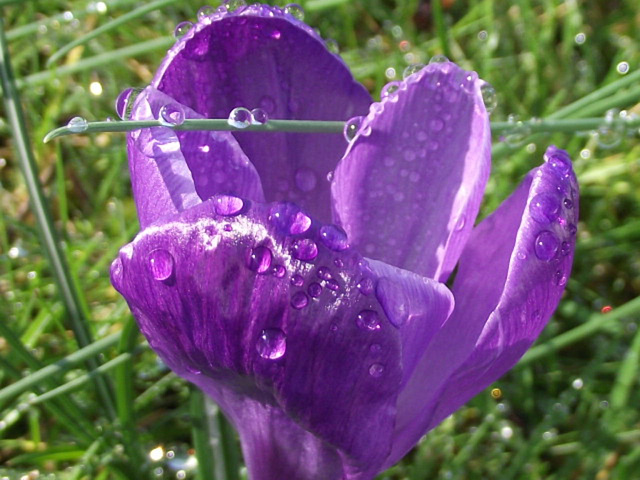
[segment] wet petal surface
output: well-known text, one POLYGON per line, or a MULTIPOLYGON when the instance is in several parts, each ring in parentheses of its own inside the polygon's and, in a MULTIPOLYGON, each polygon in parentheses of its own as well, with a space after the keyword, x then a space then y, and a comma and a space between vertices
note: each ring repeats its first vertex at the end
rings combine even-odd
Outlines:
MULTIPOLYGON (((411 330, 413 338, 422 332, 429 337, 450 311, 451 295, 444 286, 412 278, 407 282, 416 284, 409 291, 400 312, 391 324, 385 313, 392 303, 380 304, 379 276, 360 255, 340 244, 331 248, 322 243, 323 225, 314 222, 302 233, 291 233, 291 226, 275 214, 284 211, 297 220, 290 204, 263 205, 219 195, 176 216, 171 222, 146 228, 132 243, 124 247, 112 267, 112 282, 127 300, 151 346, 173 370, 197 384, 214 397, 251 442, 271 442, 256 429, 269 423, 266 418, 247 423, 246 415, 274 415, 283 423, 290 416, 291 435, 302 435, 320 450, 330 447, 330 464, 339 454, 345 469, 355 472, 375 472, 390 450, 397 395, 401 384, 405 350, 418 348, 419 342, 405 340, 404 327, 411 330), (432 299, 433 317, 413 300, 414 296, 432 299), (315 245, 314 255, 298 255, 299 243, 315 245), (437 324, 429 328, 428 320, 437 324)), ((384 281, 403 286, 396 269, 384 272, 384 281)), ((296 452, 289 461, 297 464, 300 455, 296 452)))
MULTIPOLYGON (((258 201, 264 200, 260 177, 230 132, 178 131, 168 127, 147 127, 128 134, 128 150, 133 190, 141 226, 144 227, 165 216, 175 214, 200 203, 215 194, 222 193, 236 195, 258 201)), ((175 122, 202 116, 152 87, 148 87, 137 97, 131 113, 131 120, 152 120, 163 119, 175 122)))
POLYGON ((411 381, 400 397, 398 407, 399 412, 392 460, 400 458, 422 435, 511 368, 535 340, 553 313, 564 290, 571 267, 575 245, 578 213, 578 188, 568 155, 554 146, 547 150, 544 164, 530 172, 518 189, 492 214, 475 228, 461 259, 453 290, 457 305, 450 319, 435 337, 411 381), (540 194, 556 199, 560 204, 545 204, 545 215, 540 215, 540 194))
POLYGON ((430 65, 383 92, 383 101, 371 105, 370 113, 363 121, 357 134, 335 172, 332 191, 336 221, 347 231, 351 243, 367 256, 441 281, 447 278, 456 263, 475 220, 489 172, 491 142, 488 116, 483 103, 480 89, 481 83, 474 72, 465 72, 451 62, 430 65))
MULTIPOLYGON (((322 41, 310 28, 278 8, 255 5, 201 20, 170 50, 154 79, 152 85, 207 118, 226 118, 235 107, 261 108, 271 119, 346 120, 354 115, 365 113, 372 99, 360 84, 356 83, 342 60, 328 50, 322 41)), ((344 152, 345 142, 341 134, 321 134, 234 132, 235 137, 259 173, 267 200, 290 200, 305 208, 315 217, 326 222, 330 221, 329 185, 326 179, 344 152)))

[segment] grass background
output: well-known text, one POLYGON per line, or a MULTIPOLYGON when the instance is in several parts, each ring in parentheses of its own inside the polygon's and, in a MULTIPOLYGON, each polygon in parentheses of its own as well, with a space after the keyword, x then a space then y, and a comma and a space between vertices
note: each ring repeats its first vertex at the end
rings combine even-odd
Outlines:
MULTIPOLYGON (((610 107, 632 113, 639 110, 640 80, 633 80, 640 62, 640 16, 636 1, 465 1, 306 0, 306 21, 339 44, 343 57, 376 98, 384 83, 401 77, 404 67, 442 53, 489 81, 497 91, 498 105, 491 118, 500 122, 515 114, 521 119, 603 117, 602 127, 595 131, 531 135, 518 126, 494 142, 494 164, 482 215, 494 209, 515 187, 526 171, 537 165, 547 144, 556 143, 572 155, 581 185, 581 216, 574 270, 561 305, 534 348, 515 369, 426 436, 404 461, 379 477, 386 479, 640 479, 640 392, 638 388, 640 291, 640 143, 637 129, 610 129, 603 120, 610 107)), ((10 53, 37 171, 68 268, 52 268, 38 226, 16 152, 20 140, 10 126, 7 107, 0 116, 0 478, 93 479, 191 478, 229 480, 247 476, 238 459, 237 441, 222 417, 211 412, 208 426, 219 441, 209 450, 202 398, 163 366, 143 342, 125 304, 108 283, 108 266, 119 248, 139 230, 128 179, 124 138, 122 134, 77 135, 47 144, 40 141, 48 131, 79 115, 93 121, 115 116, 112 102, 123 88, 146 86, 172 40, 171 33, 178 22, 194 18, 205 1, 129 1, 0 0, 10 53), (53 54, 77 39, 86 40, 48 66, 53 54), (65 309, 60 278, 71 284, 67 301, 75 304, 75 313, 65 309), (106 373, 98 380, 86 372, 99 364, 106 373), (128 14, 135 8, 143 8, 139 15, 128 14)))

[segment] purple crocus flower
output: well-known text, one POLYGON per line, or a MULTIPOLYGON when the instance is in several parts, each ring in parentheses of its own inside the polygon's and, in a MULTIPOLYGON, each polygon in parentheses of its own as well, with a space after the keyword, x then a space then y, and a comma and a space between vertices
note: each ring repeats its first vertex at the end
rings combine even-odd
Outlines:
POLYGON ((491 131, 478 77, 449 62, 431 64, 388 89, 382 101, 376 103, 311 28, 276 7, 250 6, 201 18, 168 53, 151 84, 135 99, 131 119, 163 118, 171 124, 186 118, 225 118, 234 107, 260 108, 276 119, 344 120, 363 115, 357 134, 347 143, 339 134, 180 131, 165 127, 144 128, 128 135, 128 149, 133 190, 142 230, 112 264, 112 283, 126 299, 150 345, 170 368, 202 389, 216 401, 238 429, 251 479, 368 479, 400 459, 429 430, 513 366, 539 334, 559 302, 572 264, 578 212, 577 182, 566 152, 550 146, 541 163, 494 213, 473 227, 490 170, 491 131), (457 265, 452 291, 444 285, 457 265))

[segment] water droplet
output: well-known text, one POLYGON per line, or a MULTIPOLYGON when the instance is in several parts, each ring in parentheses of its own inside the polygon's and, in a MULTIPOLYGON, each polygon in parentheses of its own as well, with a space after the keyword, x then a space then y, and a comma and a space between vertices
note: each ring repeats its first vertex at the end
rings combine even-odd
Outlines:
POLYGON ((300 5, 293 3, 289 4, 284 7, 284 13, 291 15, 291 16, 300 21, 304 21, 304 10, 300 5))
POLYGON ((535 240, 534 249, 537 258, 544 261, 551 261, 556 255, 560 246, 560 243, 557 237, 554 233, 545 230, 538 234, 535 240))
POLYGON ((378 356, 381 352, 382 351, 382 347, 380 344, 374 343, 370 345, 369 349, 370 353, 374 356, 378 356))
POLYGON ((625 125, 621 123, 614 123, 619 116, 619 111, 616 109, 610 109, 605 114, 604 123, 599 127, 595 133, 598 144, 602 148, 608 149, 613 148, 620 144, 621 141, 625 134, 625 125))
POLYGON ((331 224, 323 225, 320 229, 320 239, 325 246, 334 251, 343 251, 349 247, 348 242, 347 235, 341 227, 331 224))
POLYGON ((363 117, 357 116, 348 120, 345 125, 343 132, 344 138, 349 142, 355 138, 362 123, 363 117))
POLYGON ((325 40, 325 45, 330 52, 335 54, 339 54, 340 49, 337 41, 329 38, 325 40))
POLYGON ((577 227, 573 224, 569 224, 567 227, 567 229, 572 237, 576 235, 577 231, 577 227))
POLYGON ((131 111, 135 100, 142 90, 138 88, 127 88, 120 93, 117 98, 115 102, 115 110, 117 114, 122 120, 126 120, 130 117, 131 111))
POLYGON ((463 229, 466 223, 466 217, 464 214, 460 216, 456 224, 455 229, 457 231, 459 231, 463 229))
POLYGON ((410 76, 422 70, 425 66, 424 64, 420 63, 415 63, 417 64, 412 64, 406 67, 403 72, 403 79, 407 79, 410 76))
POLYGON ((553 195, 542 193, 535 196, 531 201, 529 207, 529 211, 533 219, 537 222, 545 225, 556 221, 560 213, 560 203, 559 198, 553 195))
POLYGON ((234 196, 228 195, 221 195, 214 199, 214 208, 216 213, 220 215, 227 216, 234 216, 240 213, 244 206, 244 201, 240 198, 234 196))
POLYGON ((308 296, 303 292, 299 291, 294 294, 291 298, 291 303, 292 307, 299 310, 307 306, 309 302, 308 296))
POLYGON ((326 267, 320 267, 317 271, 316 273, 317 277, 324 280, 328 280, 332 278, 332 275, 330 270, 326 267))
POLYGON ((297 170, 295 174, 295 181, 296 185, 300 190, 304 192, 308 192, 312 191, 316 187, 317 181, 317 176, 315 172, 309 168, 304 167, 297 170))
POLYGON ((575 35, 574 40, 576 44, 580 45, 584 44, 586 40, 586 35, 582 32, 575 35))
POLYGON ((491 84, 485 82, 480 88, 485 107, 488 113, 490 114, 494 111, 498 104, 496 91, 491 84))
POLYGON ((335 291, 339 290, 340 287, 337 281, 333 279, 329 279, 331 280, 327 280, 326 285, 327 288, 333 291, 335 291))
POLYGON ((264 109, 260 108, 254 108, 251 112, 252 119, 251 123, 255 125, 262 125, 267 123, 268 119, 268 115, 266 111, 264 109))
POLYGON ((88 127, 88 121, 82 117, 76 116, 71 119, 68 123, 67 126, 72 133, 78 133, 86 131, 88 127))
POLYGON ((302 276, 298 274, 295 274, 291 279, 291 284, 295 286, 300 287, 304 284, 304 280, 302 276))
POLYGON ((259 246, 252 249, 248 258, 247 259, 247 266, 249 269, 258 273, 263 273, 267 272, 271 264, 273 256, 271 251, 268 247, 264 246, 259 246))
POLYGON ((230 12, 242 7, 246 6, 246 1, 244 0, 226 0, 222 3, 226 8, 230 12))
POLYGON ((251 124, 253 119, 252 114, 247 108, 241 107, 235 107, 229 114, 227 121, 229 125, 239 129, 243 129, 249 127, 251 124))
POLYGON ((313 298, 316 298, 320 296, 322 292, 322 287, 319 283, 315 282, 312 282, 308 287, 307 292, 308 290, 308 294, 313 298))
POLYGON ((156 249, 149 253, 148 258, 148 264, 152 275, 155 280, 162 281, 169 279, 172 275, 174 271, 174 258, 166 249, 156 249))
POLYGON ((444 122, 439 118, 434 118, 430 121, 429 125, 431 130, 435 132, 438 132, 442 130, 444 126, 444 122))
POLYGON ((550 154, 545 152, 544 158, 545 162, 547 162, 559 176, 564 177, 568 175, 571 170, 571 161, 567 154, 563 151, 559 150, 556 150, 550 154))
POLYGON ((505 137, 505 143, 509 146, 514 148, 523 145, 523 144, 530 133, 529 127, 521 121, 520 121, 516 115, 512 114, 508 118, 508 122, 511 126, 511 127, 505 137))
POLYGON ((360 292, 364 295, 370 295, 374 292, 375 286, 375 285, 372 279, 368 277, 364 277, 358 282, 357 286, 360 292))
POLYGON ((628 73, 629 71, 629 63, 625 61, 621 61, 623 62, 618 63, 616 67, 616 69, 618 73, 623 75, 628 73))
POLYGON ((192 22, 188 21, 185 21, 181 22, 175 27, 174 32, 174 37, 178 39, 182 37, 188 33, 190 31, 193 26, 192 22))
POLYGON ((397 100, 397 93, 400 88, 400 82, 389 82, 382 88, 380 96, 381 96, 381 99, 387 98, 391 100, 397 100))
POLYGON ((336 267, 341 268, 344 266, 344 262, 341 259, 337 258, 338 259, 334 259, 334 263, 336 267))
POLYGON ((286 268, 282 265, 277 265, 273 267, 272 271, 274 276, 278 278, 282 278, 285 276, 286 272, 286 268))
POLYGON ((163 124, 167 126, 171 126, 180 125, 184 123, 185 117, 184 111, 180 105, 171 103, 165 105, 160 109, 159 116, 158 120, 163 124))
POLYGON ((572 209, 573 205, 573 203, 571 199, 567 198, 566 197, 563 201, 563 205, 568 209, 572 209))
POLYGON ((328 182, 332 182, 334 177, 334 171, 330 171, 329 173, 328 171, 326 178, 328 182))
POLYGON ((360 328, 364 330, 368 330, 373 331, 381 329, 378 313, 372 310, 363 310, 356 316, 356 325, 360 328))
POLYGON ((306 238, 295 241, 292 250, 292 255, 296 258, 303 261, 312 261, 317 257, 318 253, 318 249, 316 244, 313 240, 306 238))
POLYGON ((566 256, 570 254, 571 252, 571 244, 565 241, 561 243, 560 251, 563 256, 566 256))
POLYGON ((517 253, 517 258, 521 260, 525 260, 527 257, 526 253, 525 253, 521 251, 517 253))
POLYGON ((373 377, 377 378, 381 377, 384 371, 384 367, 382 364, 378 363, 373 363, 369 368, 369 374, 373 377))
POLYGON ((197 18, 198 20, 202 20, 206 18, 214 15, 216 11, 214 7, 206 5, 205 5, 198 10, 197 14, 197 18))
POLYGON ((429 60, 429 64, 440 63, 444 63, 449 62, 449 59, 444 55, 439 54, 434 56, 429 60))
POLYGON ((295 204, 287 202, 274 204, 270 209, 269 220, 279 231, 286 233, 295 235, 304 233, 309 230, 312 223, 311 218, 299 209, 295 204))
POLYGON ((566 285, 567 281, 567 277, 562 270, 557 270, 554 275, 554 284, 562 287, 566 285))
POLYGON ((283 331, 277 328, 270 328, 262 331, 257 341, 256 346, 258 353, 263 359, 275 360, 283 357, 286 351, 286 336, 283 331))

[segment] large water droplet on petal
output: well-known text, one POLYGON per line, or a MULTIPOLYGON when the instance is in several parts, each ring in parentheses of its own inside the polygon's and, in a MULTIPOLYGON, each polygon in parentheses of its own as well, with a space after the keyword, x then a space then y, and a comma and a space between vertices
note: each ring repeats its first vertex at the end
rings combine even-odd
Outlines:
POLYGON ((152 275, 155 280, 162 281, 169 279, 172 275, 174 271, 174 258, 166 249, 156 249, 149 253, 148 258, 148 264, 152 275))
POLYGON ((349 247, 348 242, 347 235, 342 228, 332 224, 324 225, 320 228, 320 237, 323 244, 330 249, 334 251, 343 251, 349 247))
POLYGON ((360 328, 364 330, 368 330, 373 331, 381 329, 378 313, 372 310, 363 310, 356 316, 356 325, 360 328))
POLYGON ((262 331, 256 344, 256 348, 260 356, 265 359, 274 360, 283 357, 286 351, 286 336, 283 331, 277 328, 270 328, 262 331))
POLYGON ((247 266, 249 269, 258 273, 264 273, 268 271, 272 261, 273 256, 271 251, 268 247, 264 246, 259 246, 252 249, 247 260, 247 266))
POLYGON ((381 377, 384 371, 384 367, 382 364, 378 363, 373 363, 369 368, 369 373, 372 377, 377 378, 381 377))
POLYGON ((420 71, 424 68, 425 65, 421 63, 415 63, 417 64, 412 64, 406 67, 403 72, 403 79, 407 79, 410 76, 420 71))
POLYGON ((295 286, 300 287, 304 284, 304 280, 302 276, 298 274, 295 274, 291 279, 291 284, 295 286))
POLYGON ((558 197, 546 193, 542 193, 535 196, 531 201, 529 208, 530 214, 534 220, 544 225, 554 222, 558 218, 560 211, 560 201, 558 197))
POLYGON ((295 204, 287 202, 274 204, 270 209, 269 220, 280 232, 297 235, 308 231, 312 223, 311 218, 299 209, 295 204))
POLYGON ((571 170, 571 161, 568 156, 568 155, 561 151, 556 151, 550 155, 545 153, 544 158, 545 162, 547 162, 560 177, 564 177, 568 175, 571 170))
POLYGON ((309 301, 308 296, 303 292, 299 291, 294 294, 291 298, 291 306, 294 308, 299 310, 306 307, 308 305, 309 301))
POLYGON ((197 19, 201 21, 202 20, 215 14, 216 10, 215 8, 211 6, 205 5, 198 10, 197 15, 197 19))
POLYGON ((364 277, 358 282, 357 287, 362 294, 367 296, 372 294, 373 293, 375 288, 375 284, 373 280, 372 279, 368 277, 364 277))
POLYGON ((449 59, 444 55, 439 54, 434 56, 429 60, 429 64, 438 63, 444 63, 449 62, 449 59))
POLYGON ((227 216, 232 216, 236 215, 240 213, 244 206, 244 201, 240 198, 234 196, 228 195, 220 195, 215 199, 214 204, 215 212, 220 215, 227 216))
POLYGON ((235 107, 229 114, 227 121, 229 125, 239 129, 243 129, 248 127, 251 125, 253 118, 251 112, 247 108, 241 107, 235 107))
POLYGON ((301 191, 305 192, 309 192, 313 190, 316 186, 317 182, 317 176, 315 172, 309 168, 304 167, 297 170, 295 174, 295 181, 296 185, 301 191))
POLYGON ((284 11, 285 13, 290 15, 296 19, 300 21, 304 21, 304 10, 300 5, 294 3, 290 4, 289 4, 284 7, 284 11))
POLYGON ((294 257, 300 260, 305 261, 311 261, 315 259, 318 254, 318 250, 317 245, 312 239, 305 238, 296 241, 293 246, 292 253, 294 257))
POLYGON ((344 131, 343 129, 344 138, 349 142, 355 138, 359 130, 362 123, 363 117, 358 116, 352 118, 348 120, 345 124, 344 131))
POLYGON ((551 261, 556 255, 560 246, 560 241, 554 233, 545 230, 538 234, 535 240, 534 249, 537 258, 544 261, 551 261))
POLYGON ((182 37, 188 33, 190 31, 193 26, 192 22, 188 21, 185 21, 181 22, 175 27, 174 32, 174 37, 178 39, 182 37))
POLYGON ((242 7, 246 6, 246 1, 244 0, 226 0, 222 3, 227 9, 230 12, 242 7))
POLYGON ((320 296, 322 292, 322 287, 319 283, 315 282, 312 282, 308 287, 307 291, 308 291, 309 296, 313 297, 311 298, 316 298, 320 296))
POLYGON ((392 101, 397 100, 397 93, 400 88, 400 82, 393 81, 388 83, 382 88, 381 93, 381 99, 387 98, 392 101))
POLYGON ((491 84, 485 82, 480 88, 482 96, 487 112, 490 114, 494 111, 498 104, 497 95, 495 90, 491 84))
POLYGON ((86 131, 88 127, 88 121, 82 117, 76 116, 71 119, 68 123, 67 126, 72 133, 78 133, 86 131))

